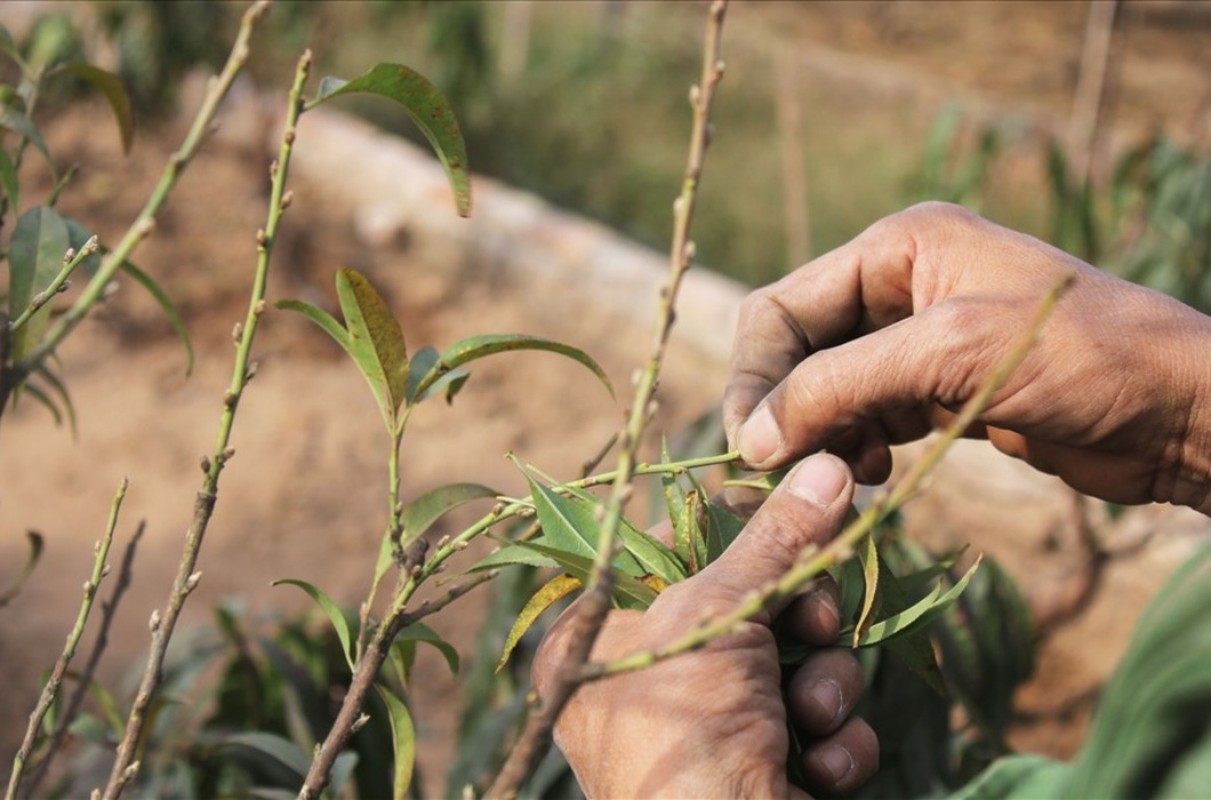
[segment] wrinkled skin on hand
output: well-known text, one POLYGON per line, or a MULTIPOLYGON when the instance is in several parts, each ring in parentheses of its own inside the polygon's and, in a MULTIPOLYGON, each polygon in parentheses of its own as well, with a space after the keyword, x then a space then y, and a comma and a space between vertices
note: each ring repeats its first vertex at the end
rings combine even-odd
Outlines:
MULTIPOLYGON (((772 622, 777 614, 783 627, 811 644, 833 644, 839 624, 834 586, 820 584, 785 608, 761 613, 731 635, 647 669, 582 686, 562 712, 554 735, 588 797, 634 798, 647 797, 804 797, 803 792, 787 783, 787 713, 808 740, 803 766, 815 789, 841 793, 856 788, 878 768, 878 743, 866 722, 850 716, 864 686, 860 668, 849 651, 822 649, 797 670, 785 700, 772 622)), ((853 481, 844 465, 833 456, 817 455, 800 464, 761 508, 723 556, 696 576, 666 589, 646 612, 611 610, 593 650, 594 660, 607 660, 662 646, 685 633, 706 616, 732 610, 752 589, 785 574, 804 545, 826 542, 838 533, 853 494, 853 481)), ((574 607, 547 634, 534 661, 533 678, 540 697, 549 685, 569 643, 566 623, 574 607)))
POLYGON ((1171 298, 1113 277, 1031 237, 1002 228, 956 206, 929 202, 880 221, 852 241, 749 296, 742 309, 723 412, 728 435, 750 465, 769 470, 824 447, 843 457, 861 482, 880 483, 890 472, 889 444, 913 441, 952 418, 1023 332, 1042 297, 1068 272, 1077 278, 1047 323, 1040 339, 968 435, 986 437, 999 449, 1060 478, 1082 492, 1121 503, 1171 502, 1207 511, 1211 452, 1210 361, 1211 320, 1171 298))

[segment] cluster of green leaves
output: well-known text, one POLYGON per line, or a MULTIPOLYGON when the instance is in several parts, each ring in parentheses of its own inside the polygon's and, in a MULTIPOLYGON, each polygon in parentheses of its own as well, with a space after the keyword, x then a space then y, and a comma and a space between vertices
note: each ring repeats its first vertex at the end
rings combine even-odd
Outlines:
POLYGON ((1206 612, 1211 605, 1211 548, 1204 547, 1176 573, 1146 611, 1128 647, 1126 656, 1103 693, 1085 745, 1073 764, 1065 764, 1037 756, 1012 756, 1001 760, 956 796, 965 800, 1009 798, 1124 797, 1178 798, 1204 796, 1211 783, 1211 623, 1206 612))
MULTIPOLYGON (((56 210, 57 201, 74 176, 74 170, 60 173, 34 116, 40 97, 62 86, 84 85, 99 93, 112 109, 125 152, 133 145, 134 119, 129 96, 119 78, 85 61, 74 27, 65 16, 48 16, 32 28, 24 44, 19 47, 7 30, 0 25, 0 52, 10 61, 15 81, 0 83, 0 129, 6 136, 0 151, 0 220, 12 213, 18 217, 3 251, 7 267, 7 286, 3 294, 8 308, 0 335, 0 396, 4 403, 24 392, 49 409, 58 424, 65 418, 75 427, 74 407, 62 379, 44 359, 26 360, 39 345, 54 316, 63 312, 52 303, 56 295, 68 289, 68 280, 76 269, 90 277, 96 273, 104 247, 91 244, 92 234, 83 223, 62 215, 56 210), (30 146, 40 155, 50 176, 51 189, 32 203, 20 180, 22 163, 30 146)), ((172 302, 148 274, 127 261, 121 268, 152 295, 185 345, 191 368, 194 353, 184 323, 172 302)))

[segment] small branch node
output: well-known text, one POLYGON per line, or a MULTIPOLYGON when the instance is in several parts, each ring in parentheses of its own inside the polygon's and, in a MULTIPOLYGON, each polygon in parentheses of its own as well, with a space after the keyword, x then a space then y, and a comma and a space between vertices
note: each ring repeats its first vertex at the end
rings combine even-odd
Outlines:
POLYGON ((234 324, 231 335, 233 342, 238 346, 242 338, 244 329, 242 322, 238 321, 234 324))
POLYGON ((185 592, 190 593, 196 588, 201 579, 202 575, 202 571, 196 571, 188 577, 184 585, 185 592))
POLYGON ((207 456, 203 455, 200 457, 199 464, 200 468, 203 473, 209 474, 211 468, 211 464, 210 460, 207 456))
POLYGON ((254 316, 260 317, 265 312, 266 308, 266 302, 264 299, 260 299, 255 305, 253 309, 254 316))
POLYGON ((279 207, 281 211, 287 210, 293 202, 294 196, 293 191, 286 191, 283 196, 279 207))
POLYGON ((352 734, 357 732, 366 725, 370 718, 368 714, 362 713, 352 724, 350 727, 350 733, 352 734))
POLYGON ((161 615, 159 609, 153 609, 149 619, 148 626, 150 632, 154 633, 159 630, 161 622, 161 615))

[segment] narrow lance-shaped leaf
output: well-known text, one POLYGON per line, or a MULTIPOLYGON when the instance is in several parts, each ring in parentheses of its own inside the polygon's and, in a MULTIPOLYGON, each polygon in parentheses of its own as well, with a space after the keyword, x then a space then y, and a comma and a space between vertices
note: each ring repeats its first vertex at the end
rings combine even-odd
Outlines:
MULTIPOLYGON (((434 523, 448 512, 475 500, 496 497, 498 493, 488 487, 474 483, 458 483, 437 488, 413 500, 403 511, 401 518, 403 525, 401 544, 406 544, 425 534, 434 523)), ((389 535, 385 535, 380 548, 375 575, 376 584, 389 569, 393 559, 393 545, 389 535)))
MULTIPOLYGON (((622 608, 645 609, 650 606, 657 596, 657 592, 634 577, 615 569, 613 598, 622 608)), ((583 583, 587 581, 594 567, 593 559, 541 544, 536 541, 516 542, 519 547, 531 549, 554 560, 558 565, 583 583)))
POLYGON ((405 643, 414 642, 422 642, 430 645, 437 649, 445 659, 452 675, 457 675, 460 663, 459 652, 430 627, 419 622, 415 622, 404 628, 397 636, 397 641, 405 643))
POLYGON ((438 362, 440 355, 434 347, 426 346, 417 351, 412 355, 409 365, 409 375, 405 395, 405 402, 410 405, 417 401, 417 390, 421 381, 438 362))
POLYGON ((885 642, 895 637, 905 636, 927 625, 942 614, 960 595, 966 587, 980 564, 981 556, 955 585, 945 592, 941 584, 921 600, 905 610, 873 624, 860 638, 859 646, 867 647, 885 642))
POLYGON ((409 375, 406 348, 401 328, 382 297, 363 275, 352 269, 343 269, 337 272, 336 284, 338 296, 348 334, 349 351, 370 385, 389 428, 394 430, 397 412, 404 399, 409 375))
POLYGON ((8 199, 9 209, 17 210, 19 203, 19 185, 14 164, 6 152, 0 148, 0 185, 8 199))
MULTIPOLYGON (((49 286, 63 266, 63 259, 70 245, 68 226, 61 216, 49 206, 38 206, 21 215, 15 226, 8 254, 10 267, 9 302, 9 317, 15 319, 29 306, 37 293, 49 286)), ((12 345, 12 360, 17 360, 32 349, 40 339, 49 319, 50 308, 48 303, 35 314, 15 333, 12 345)))
POLYGON ((318 307, 302 301, 291 299, 279 300, 276 304, 277 308, 296 312, 302 314, 313 322, 323 330, 347 352, 351 355, 349 338, 349 334, 341 324, 332 316, 318 307))
POLYGON ((40 559, 44 548, 44 541, 41 534, 30 529, 26 534, 29 547, 25 565, 15 583, 0 595, 0 608, 2 608, 20 592, 21 588, 32 573, 40 559))
MULTIPOLYGON (((523 547, 521 543, 507 545, 483 558, 473 566, 466 571, 470 573, 508 566, 531 566, 541 568, 553 568, 558 566, 555 561, 531 549, 523 547)), ((542 536, 531 541, 541 544, 545 543, 542 536)))
POLYGON ((504 668, 517 644, 543 612, 581 586, 581 581, 570 575, 564 574, 555 577, 542 586, 526 603, 509 631, 501 656, 496 666, 496 673, 504 668))
POLYGON ((12 57, 19 65, 23 65, 20 56, 20 52, 9 30, 2 24, 0 24, 0 51, 12 57))
POLYGON ((53 391, 60 399, 66 412, 73 439, 78 436, 77 420, 73 404, 65 384, 46 366, 42 365, 37 368, 36 373, 53 391))
POLYGON ((273 586, 284 585, 293 585, 303 590, 318 604, 333 626, 340 642, 343 654, 350 669, 354 668, 351 650, 352 635, 346 618, 338 606, 321 590, 309 583, 296 579, 281 579, 273 582, 273 586))
POLYGON ((38 127, 27 117, 12 107, 0 105, 0 127, 16 132, 28 140, 43 156, 50 167, 53 177, 55 177, 54 165, 47 145, 38 127))
MULTIPOLYGON (((599 527, 594 508, 582 500, 562 497, 553 490, 528 479, 530 483, 538 521, 544 533, 547 547, 591 559, 595 558, 599 527)), ((644 570, 630 553, 623 550, 614 561, 614 566, 629 576, 638 576, 644 574, 644 570)))
POLYGON ((451 185, 460 216, 469 216, 471 208, 471 188, 466 147, 454 113, 441 92, 422 75, 403 65, 380 63, 364 74, 348 82, 334 77, 325 77, 320 83, 317 95, 305 108, 310 109, 333 98, 354 93, 370 93, 390 99, 400 104, 420 129, 436 152, 451 185))
POLYGON ((92 65, 80 63, 73 63, 58 68, 63 71, 90 84, 104 95, 116 119, 124 153, 129 153, 133 142, 134 130, 134 117, 131 99, 120 79, 111 73, 92 65))
POLYGON ((195 361, 195 354, 190 335, 179 310, 168 296, 150 276, 128 261, 124 261, 120 268, 129 275, 153 297, 164 313, 178 338, 185 348, 187 358, 186 375, 191 374, 195 361))
POLYGON ((441 377, 452 370, 478 359, 497 353, 520 350, 533 350, 553 352, 571 358, 591 370, 613 395, 613 388, 606 373, 593 359, 580 349, 555 341, 523 334, 497 334, 474 337, 463 340, 448 348, 431 370, 418 383, 416 393, 419 396, 441 377))
POLYGON ((244 747, 271 757, 296 774, 301 781, 308 769, 308 760, 296 744, 278 735, 264 732, 242 732, 229 735, 223 738, 221 745, 225 747, 244 747))
POLYGON ((873 617, 880 592, 880 570, 879 555, 873 533, 866 536, 863 543, 857 548, 857 556, 862 567, 863 601, 853 634, 853 646, 857 647, 862 636, 873 622, 873 617))
POLYGON ((411 715, 405 704, 388 688, 376 682, 375 687, 387 710, 392 734, 394 757, 392 799, 397 800, 406 800, 413 776, 416 752, 416 744, 415 731, 411 715))
POLYGON ((21 387, 23 392, 28 394, 49 411, 53 418, 56 426, 61 426, 63 421, 62 414, 52 399, 39 386, 27 381, 21 387))

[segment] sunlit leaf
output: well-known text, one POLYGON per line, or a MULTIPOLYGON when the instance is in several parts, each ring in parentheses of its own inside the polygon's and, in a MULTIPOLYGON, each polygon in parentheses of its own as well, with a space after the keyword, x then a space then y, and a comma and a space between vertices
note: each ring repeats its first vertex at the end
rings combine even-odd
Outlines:
POLYGON ((863 600, 853 633, 853 646, 857 647, 863 634, 868 630, 873 621, 873 616, 879 596, 880 573, 879 566, 879 557, 874 535, 869 533, 857 548, 857 556, 862 569, 863 600))
POLYGON ((301 580, 293 579, 280 579, 273 582, 273 586, 286 584, 295 586, 303 590, 317 603, 328 618, 338 636, 344 657, 351 670, 354 668, 351 646, 353 639, 347 619, 339 607, 321 590, 311 584, 301 580))
POLYGON ((673 584, 685 579, 688 575, 674 553, 657 540, 638 530, 624 519, 619 525, 617 533, 627 552, 637 560, 646 575, 657 576, 667 584, 673 584))
POLYGON ((8 207, 13 210, 17 210, 19 203, 19 185, 14 164, 6 152, 0 148, 0 187, 8 198, 8 207))
POLYGON ((477 483, 457 483, 437 488, 424 494, 414 500, 405 507, 401 516, 403 524, 403 540, 408 543, 425 534, 434 523, 447 513, 467 503, 480 499, 495 498, 498 494, 494 489, 477 483))
MULTIPOLYGON (((35 295, 50 285, 63 266, 63 258, 70 245, 69 231, 66 223, 56 211, 48 206, 39 206, 26 211, 17 221, 9 247, 8 257, 10 266, 9 301, 9 319, 16 319, 30 304, 35 295)), ((14 361, 18 360, 35 346, 44 332, 51 310, 48 303, 29 319, 13 336, 11 357, 14 361)))
POLYGON ((497 672, 504 668, 517 644, 541 614, 554 604, 574 591, 582 585, 577 578, 565 574, 557 576, 545 584, 531 596, 513 624, 507 636, 501 656, 496 667, 497 672))
POLYGON ((289 299, 279 301, 275 304, 278 309, 294 311, 303 315, 319 326, 323 330, 347 352, 351 355, 350 348, 349 334, 341 324, 333 317, 318 307, 302 301, 289 299))
POLYGON ((306 775, 309 765, 309 760, 295 743, 275 734, 264 732, 242 732, 228 735, 222 738, 221 747, 244 747, 271 757, 297 775, 300 780, 306 775))
POLYGON ((376 683, 375 688, 387 708, 392 734, 394 758, 392 799, 397 800, 406 800, 412 780, 416 753, 416 742, 415 731, 411 715, 406 705, 388 688, 376 683))
POLYGON ((354 93, 370 93, 391 99, 403 107, 434 148, 451 184, 460 216, 469 216, 471 208, 471 189, 466 146, 453 111, 439 90, 423 76, 403 65, 380 63, 364 74, 350 81, 326 76, 320 83, 317 96, 305 107, 309 109, 333 98, 354 93))
POLYGON ((44 540, 41 534, 30 529, 26 534, 29 546, 26 561, 20 574, 15 583, 0 595, 0 609, 8 604, 20 591, 24 584, 38 564, 44 549, 44 540))
POLYGON ((0 127, 16 132, 29 141, 43 155, 53 174, 54 174, 54 167, 48 147, 38 127, 26 116, 10 106, 0 105, 0 127))
POLYGON ((968 584, 978 568, 982 557, 977 557, 976 561, 963 577, 947 591, 941 584, 919 601, 903 611, 876 622, 860 637, 858 645, 866 647, 885 642, 894 637, 904 636, 930 623, 941 615, 961 594, 968 584))
MULTIPOLYGON (((614 599, 623 608, 646 609, 656 598, 658 593, 632 576, 614 569, 613 573, 614 581, 614 599)), ((535 541, 516 542, 519 547, 531 549, 550 558, 571 575, 587 584, 594 565, 593 559, 548 546, 535 541)))
POLYGON ((450 371, 478 359, 498 353, 521 350, 532 350, 553 352, 570 358, 591 370, 613 395, 613 389, 608 377, 599 365, 582 350, 556 341, 523 334, 496 334, 473 337, 460 341, 445 351, 429 372, 417 384, 416 395, 420 396, 434 383, 450 371))
POLYGON ((355 270, 346 268, 338 271, 336 280, 337 292, 348 335, 349 352, 369 383, 389 427, 393 428, 396 414, 405 397, 409 371, 405 342, 400 326, 382 297, 366 278, 355 270))
MULTIPOLYGON (((490 554, 471 567, 467 572, 475 572, 507 566, 521 565, 542 568, 553 568, 558 566, 555 561, 531 549, 523 547, 519 544, 510 544, 490 554)), ((542 543, 541 539, 535 539, 536 542, 542 543)))
POLYGON ((114 114, 119 130, 124 153, 129 153, 133 142, 134 130, 134 117, 131 99, 120 79, 111 73, 92 65, 80 63, 71 63, 57 69, 87 82, 103 94, 114 114))
POLYGON ((185 347, 187 358, 186 375, 191 374, 195 360, 195 354, 190 335, 179 310, 165 292, 144 272, 128 261, 124 261, 120 268, 129 275, 153 297, 166 316, 176 335, 185 347))
MULTIPOLYGON (((567 498, 530 479, 530 484, 537 517, 545 537, 545 546, 587 558, 592 561, 596 553, 599 525, 594 507, 579 498, 567 498)), ((628 575, 635 576, 644 574, 644 570, 630 553, 623 550, 613 562, 615 567, 628 575)))

